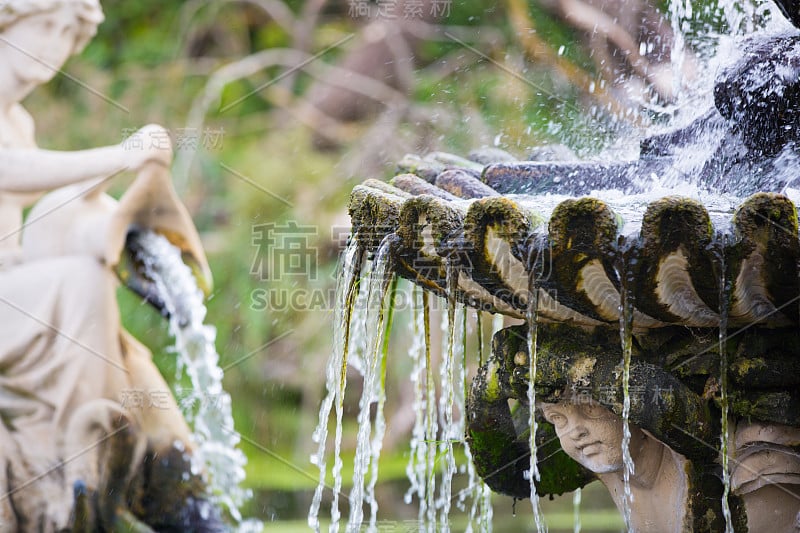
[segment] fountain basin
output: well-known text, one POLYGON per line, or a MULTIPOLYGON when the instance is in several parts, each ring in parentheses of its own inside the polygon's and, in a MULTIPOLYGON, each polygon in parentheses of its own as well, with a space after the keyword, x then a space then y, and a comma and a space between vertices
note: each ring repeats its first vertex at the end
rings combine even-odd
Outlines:
MULTIPOLYGON (((374 255, 381 244, 389 242, 392 270, 428 291, 477 309, 526 320, 524 325, 503 329, 494 336, 491 355, 473 379, 466 408, 467 437, 476 471, 493 491, 521 499, 530 497, 531 414, 529 388, 533 383, 536 401, 551 404, 579 399, 604 407, 646 433, 683 459, 685 499, 681 505, 682 526, 699 532, 724 530, 728 511, 734 530, 747 530, 744 497, 728 493, 719 476, 720 446, 726 430, 720 422, 723 411, 733 420, 791 428, 800 428, 800 336, 796 332, 800 315, 800 247, 796 206, 787 196, 774 192, 758 192, 745 199, 590 192, 576 198, 553 194, 500 194, 520 187, 521 179, 535 181, 556 167, 577 176, 592 169, 586 164, 519 162, 487 163, 480 172, 455 157, 433 154, 426 157, 407 157, 417 168, 401 164, 400 173, 388 183, 369 180, 352 191, 350 210, 355 240, 365 253, 374 255), (630 320, 632 347, 627 379, 619 356, 622 320, 630 320), (528 339, 531 324, 530 301, 537 302, 536 376, 531 379, 528 339), (626 317, 623 296, 633 303, 626 317)), ((569 456, 555 438, 556 430, 536 411, 536 453, 540 477, 534 486, 538 496, 570 492, 598 478, 596 474, 569 456)), ((601 173, 626 167, 621 164, 599 167, 601 173)))
POLYGON ((575 199, 549 195, 515 195, 462 199, 409 192, 371 179, 353 190, 350 206, 353 229, 368 252, 374 252, 384 237, 395 232, 400 237, 393 251, 399 274, 430 290, 445 295, 448 268, 453 270, 455 298, 467 305, 520 318, 526 315, 529 277, 535 276, 539 288, 538 315, 542 321, 565 322, 583 326, 617 328, 620 317, 621 272, 628 271, 635 282, 634 329, 645 330, 677 325, 691 327, 718 327, 720 322, 719 294, 722 275, 732 281, 730 307, 726 310, 729 326, 759 325, 770 329, 797 325, 800 313, 797 303, 800 248, 796 207, 787 197, 774 193, 757 193, 740 203, 707 207, 694 199, 674 196, 628 204, 591 196, 575 199))

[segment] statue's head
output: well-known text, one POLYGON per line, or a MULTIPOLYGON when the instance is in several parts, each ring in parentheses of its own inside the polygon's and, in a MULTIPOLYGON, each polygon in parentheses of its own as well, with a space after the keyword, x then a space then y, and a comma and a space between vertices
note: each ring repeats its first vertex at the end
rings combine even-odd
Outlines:
MULTIPOLYGON (((587 398, 578 398, 583 401, 563 401, 556 404, 543 403, 539 404, 546 420, 553 424, 564 451, 581 465, 596 473, 608 473, 621 471, 624 466, 622 449, 623 423, 621 418, 603 406, 587 398)), ((641 438, 641 430, 631 424, 632 443, 641 438)))
POLYGON ((96 28, 104 19, 101 7, 98 0, 0 0, 0 60, 12 69, 13 74, 26 82, 43 83, 52 78, 68 57, 81 51, 96 33, 96 28))

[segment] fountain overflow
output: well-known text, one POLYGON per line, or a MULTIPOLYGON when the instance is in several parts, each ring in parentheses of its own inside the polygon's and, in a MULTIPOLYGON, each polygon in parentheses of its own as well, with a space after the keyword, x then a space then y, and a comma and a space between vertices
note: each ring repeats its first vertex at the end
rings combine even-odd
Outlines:
MULTIPOLYGON (((619 420, 622 494, 618 504, 629 529, 645 529, 647 509, 675 506, 669 518, 675 530, 745 531, 748 520, 757 523, 759 510, 748 505, 749 493, 735 482, 728 457, 736 453, 738 425, 755 422, 788 431, 800 427, 798 307, 800 248, 795 204, 787 197, 800 181, 796 151, 798 71, 775 78, 777 101, 764 97, 764 80, 753 69, 784 66, 800 44, 796 30, 749 40, 752 54, 734 62, 716 83, 713 105, 687 125, 643 140, 639 159, 619 162, 531 162, 471 154, 472 161, 440 153, 405 158, 391 184, 368 180, 354 189, 350 205, 353 227, 366 253, 376 254, 382 241, 391 238, 392 271, 422 288, 423 309, 417 330, 426 356, 423 388, 421 356, 417 356, 418 418, 409 471, 425 529, 448 528, 448 487, 440 486, 440 499, 433 499, 435 442, 447 459, 442 484, 451 480, 455 345, 456 301, 478 310, 526 320, 526 326, 500 329, 470 386, 465 409, 467 457, 489 488, 516 498, 530 498, 536 514, 538 496, 577 490, 600 475, 595 466, 569 447, 552 423, 536 419, 537 402, 560 403, 579 392, 602 420, 619 420), (429 291, 448 299, 446 342, 437 425, 431 361, 429 291), (642 488, 651 473, 647 449, 662 455, 661 465, 684 473, 677 485, 642 488), (789 120, 785 135, 771 135, 764 124, 789 120), (526 255, 531 242, 539 243, 542 259, 534 266, 526 255), (510 400, 525 412, 526 428, 509 408, 510 400), (563 445, 543 451, 556 433, 563 445), (631 448, 634 437, 648 446, 631 448), (742 107, 744 101, 765 103, 742 107)), ((733 32, 748 25, 728 6, 722 7, 733 32)), ((779 6, 791 19, 797 7, 783 1, 779 6)), ((690 18, 690 6, 678 6, 676 18, 690 18)), ((537 531, 546 526, 536 517, 537 531)))

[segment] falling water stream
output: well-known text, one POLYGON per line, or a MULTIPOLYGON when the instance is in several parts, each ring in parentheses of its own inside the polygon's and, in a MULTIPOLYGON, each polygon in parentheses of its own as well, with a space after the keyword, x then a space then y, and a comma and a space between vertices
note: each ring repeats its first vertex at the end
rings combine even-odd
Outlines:
POLYGON ((319 423, 311 439, 318 444, 317 452, 311 458, 311 462, 317 465, 320 471, 319 483, 315 491, 310 510, 308 522, 310 527, 316 531, 320 531, 319 514, 323 491, 326 487, 327 468, 325 459, 327 455, 328 420, 335 403, 336 423, 334 465, 332 473, 334 481, 331 509, 331 531, 338 531, 338 522, 340 515, 338 505, 338 498, 341 492, 342 476, 341 448, 344 392, 346 383, 345 376, 350 339, 352 316, 359 277, 362 268, 364 252, 358 241, 357 236, 352 236, 342 256, 337 284, 335 312, 334 350, 326 369, 326 380, 327 394, 320 409, 319 423))
POLYGON ((379 473, 378 466, 386 429, 385 410, 386 392, 386 378, 387 356, 390 335, 394 318, 394 303, 397 290, 398 278, 394 275, 391 279, 388 295, 389 304, 385 317, 385 327, 382 339, 375 346, 377 353, 377 364, 380 372, 377 387, 374 393, 377 398, 377 408, 375 414, 374 433, 371 443, 370 468, 370 478, 366 493, 367 500, 370 505, 370 527, 374 528, 376 524, 378 506, 375 491, 379 473))
POLYGON ((428 465, 428 448, 431 442, 428 438, 427 417, 428 408, 427 373, 429 358, 428 350, 429 344, 426 340, 429 329, 428 318, 428 311, 423 309, 423 296, 422 289, 414 286, 413 293, 413 309, 414 315, 411 324, 411 330, 414 340, 409 352, 412 362, 411 380, 414 386, 414 394, 413 407, 415 414, 415 419, 411 437, 409 461, 406 468, 406 472, 410 485, 404 499, 406 504, 411 504, 415 495, 419 503, 418 521, 423 524, 427 515, 428 502, 427 495, 427 481, 433 473, 433 465, 428 465))
POLYGON ((727 276, 724 249, 727 239, 725 234, 719 234, 716 239, 716 246, 719 271, 719 331, 720 387, 721 420, 720 453, 722 466, 723 484, 722 508, 725 521, 725 533, 733 533, 732 517, 728 499, 731 490, 730 469, 729 465, 730 435, 728 416, 729 412, 728 397, 728 376, 727 327, 731 287, 731 283, 727 276))
POLYGON ((436 399, 436 391, 432 361, 430 297, 428 293, 423 291, 424 340, 425 348, 425 369, 426 373, 425 404, 425 429, 424 433, 426 442, 425 455, 426 474, 425 487, 423 491, 425 495, 425 503, 420 502, 420 513, 424 508, 425 516, 421 523, 427 524, 429 531, 436 531, 435 481, 436 445, 438 430, 436 399))
POLYGON ((540 250, 536 250, 536 255, 528 264, 529 273, 528 286, 527 317, 528 331, 527 340, 529 384, 528 389, 529 423, 530 432, 529 439, 530 452, 529 465, 530 499, 537 533, 542 533, 547 530, 541 512, 539 499, 535 483, 541 480, 538 465, 536 434, 537 429, 536 412, 536 398, 535 383, 537 367, 537 316, 539 299, 538 294, 539 289, 537 278, 538 259, 541 255, 540 250))
POLYGON ((630 447, 631 432, 630 427, 630 411, 631 407, 630 388, 630 370, 633 340, 633 319, 634 303, 632 269, 634 261, 628 254, 633 252, 631 248, 627 250, 623 242, 621 256, 622 264, 619 270, 621 284, 620 319, 620 335, 622 351, 622 375, 623 401, 622 420, 623 424, 622 451, 624 468, 623 475, 624 492, 623 509, 623 516, 627 529, 631 531, 631 513, 632 497, 630 480, 635 471, 635 466, 631 456, 630 447))
POLYGON ((179 406, 192 429, 195 448, 192 460, 194 473, 206 476, 210 498, 229 513, 238 526, 238 531, 261 531, 260 523, 252 520, 243 521, 239 508, 251 495, 240 486, 245 477, 246 456, 237 448, 241 438, 234 428, 230 397, 222 386, 223 371, 219 366, 219 357, 215 347, 216 331, 212 326, 204 325, 206 310, 204 298, 189 267, 183 262, 180 251, 164 237, 152 231, 139 231, 129 236, 128 243, 137 260, 144 264, 146 276, 151 279, 169 317, 171 334, 175 337, 175 351, 178 356, 178 384, 185 375, 191 384, 188 390, 181 390, 179 406))
POLYGON ((456 470, 453 441, 461 439, 463 434, 454 422, 455 392, 455 369, 457 344, 456 335, 456 313, 457 309, 455 291, 458 274, 456 268, 448 262, 446 268, 447 302, 447 312, 443 326, 446 341, 442 351, 444 355, 440 371, 441 394, 440 399, 441 439, 439 447, 444 466, 437 505, 440 512, 439 526, 441 531, 450 531, 449 516, 451 506, 452 486, 452 480, 456 470))
MULTIPOLYGON (((468 488, 460 492, 465 494, 469 492, 472 499, 469 512, 466 533, 473 533, 477 530, 486 533, 491 533, 493 511, 491 499, 491 490, 476 473, 469 445, 465 442, 466 467, 468 488)), ((482 311, 476 311, 476 336, 479 366, 483 365, 484 341, 483 330, 483 315, 482 311)), ((464 394, 466 399, 468 388, 467 334, 467 313, 464 309, 464 335, 462 371, 464 382, 464 394)))
POLYGON ((577 488, 573 494, 573 533, 581 533, 581 524, 580 511, 582 495, 582 488, 577 488))
POLYGON ((363 502, 370 506, 370 527, 374 529, 377 513, 377 502, 374 497, 374 483, 366 484, 366 477, 373 459, 379 456, 383 433, 385 426, 381 409, 384 402, 379 399, 383 393, 381 389, 382 350, 381 340, 384 333, 386 313, 384 302, 393 274, 389 271, 391 234, 381 244, 375 254, 371 271, 368 280, 367 314, 364 323, 368 349, 362 362, 363 389, 359 404, 358 429, 352 485, 349 498, 350 506, 350 515, 347 527, 348 531, 357 530, 363 522, 363 502), (371 411, 374 402, 378 407, 374 429, 371 419, 371 411))

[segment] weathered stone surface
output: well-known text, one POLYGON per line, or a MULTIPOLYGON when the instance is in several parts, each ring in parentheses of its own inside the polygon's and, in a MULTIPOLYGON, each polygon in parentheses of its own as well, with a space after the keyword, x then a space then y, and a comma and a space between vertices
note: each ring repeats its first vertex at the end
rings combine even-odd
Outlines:
POLYGON ((469 199, 480 198, 499 195, 500 194, 471 174, 460 169, 448 169, 438 175, 436 179, 435 185, 463 199, 469 199))
POLYGON ((733 319, 752 324, 757 323, 773 327, 791 325, 799 311, 796 296, 799 292, 797 263, 800 258, 800 242, 798 238, 798 222, 796 208, 787 198, 773 193, 758 193, 745 201, 738 209, 734 217, 734 235, 735 243, 728 251, 728 279, 734 280, 730 314, 733 319))
MULTIPOLYGON (((507 371, 507 366, 494 351, 492 357, 481 367, 472 383, 467 405, 467 437, 477 472, 493 491, 521 499, 530 497, 530 483, 525 474, 530 468, 529 427, 519 427, 527 423, 529 412, 527 406, 518 403, 513 414, 508 401, 516 397, 509 385, 510 376, 507 371)), ((557 495, 580 488, 595 479, 594 474, 581 466, 562 451, 552 425, 540 418, 536 437, 538 466, 541 473, 541 480, 536 485, 538 495, 557 495)))
MULTIPOLYGON (((725 525, 721 507, 722 485, 716 472, 718 452, 714 443, 719 442, 719 414, 711 401, 696 394, 665 370, 646 361, 654 356, 640 352, 635 354, 631 370, 630 390, 631 398, 630 422, 686 458, 683 481, 688 489, 686 507, 687 526, 693 531, 718 531, 725 525)), ((493 337, 492 354, 473 381, 467 405, 467 434, 477 471, 494 491, 518 498, 526 498, 530 490, 525 471, 529 468, 528 419, 527 391, 529 384, 527 344, 528 327, 524 325, 503 329, 493 337)), ((536 386, 537 402, 556 403, 566 401, 579 405, 595 402, 619 415, 622 411, 623 396, 619 358, 619 338, 598 331, 593 333, 564 326, 539 325, 536 386)), ((558 443, 552 425, 538 420, 537 454, 541 480, 536 486, 539 495, 556 494, 582 486, 595 479, 592 473, 565 454, 558 443)), ((744 512, 740 498, 730 497, 736 531, 744 531, 744 512)))
MULTIPOLYGON (((593 399, 619 415, 623 405, 623 388, 620 364, 621 354, 618 336, 584 332, 571 327, 541 325, 538 337, 539 342, 536 383, 538 400, 554 403, 565 399, 564 394, 593 399)), ((658 366, 644 361, 649 355, 638 353, 631 367, 631 421, 686 457, 706 461, 713 459, 714 452, 704 443, 715 442, 718 436, 718 422, 712 406, 671 374, 658 366)), ((527 326, 505 328, 497 333, 493 342, 493 350, 499 351, 505 364, 514 398, 526 398, 529 379, 527 364, 516 365, 513 357, 521 352, 527 353, 527 326)))
POLYGON ((534 162, 502 163, 486 166, 481 179, 492 188, 502 194, 530 194, 555 193, 569 195, 587 194, 593 190, 613 188, 618 188, 623 190, 636 189, 632 181, 636 176, 649 174, 641 168, 651 164, 647 162, 630 161, 614 163, 580 162, 534 162))
POLYGON ((350 203, 348 208, 353 226, 353 232, 357 234, 360 242, 369 252, 373 252, 377 249, 384 237, 396 231, 399 224, 399 214, 404 201, 412 195, 377 180, 368 180, 362 184, 355 187, 350 196, 350 203))
MULTIPOLYGON (((594 162, 562 161, 555 152, 542 161, 517 161, 503 152, 471 153, 471 161, 441 153, 406 158, 402 166, 427 180, 405 188, 419 196, 411 201, 385 189, 354 192, 351 209, 360 214, 359 229, 385 216, 399 237, 398 272, 426 288, 474 307, 526 319, 533 299, 537 302, 538 356, 535 383, 537 400, 550 403, 588 399, 622 416, 624 399, 620 327, 624 294, 633 307, 625 317, 632 326, 632 357, 629 382, 630 422, 687 460, 685 468, 687 528, 698 532, 724 529, 719 459, 722 409, 727 405, 732 421, 800 427, 800 288, 798 218, 795 205, 782 193, 788 186, 800 190, 800 34, 793 33, 750 44, 742 60, 725 71, 715 88, 715 106, 687 127, 643 140, 639 160, 594 162), (643 204, 621 202, 593 191, 612 188, 627 194, 642 193, 652 175, 671 180, 688 173, 687 179, 708 191, 744 198, 736 210, 725 202, 669 197, 643 204), (686 163, 686 153, 703 152, 703 159, 686 163), (561 195, 593 197, 562 201, 561 195), (720 390, 726 381, 728 404, 720 390), (719 373, 727 365, 726 380, 719 373)), ((473 381, 467 404, 467 433, 477 470, 493 490, 521 499, 529 496, 529 374, 526 325, 504 329, 494 337, 492 354, 473 381)), ((558 494, 592 481, 593 475, 552 442, 553 427, 542 420, 536 436, 541 480, 536 487, 539 494, 558 494)), ((745 509, 739 493, 728 497, 735 531, 746 531, 745 509)), ((798 25, 800 8, 795 0, 783 0, 778 7, 798 25)), ((367 235, 368 248, 376 246, 376 238, 367 235)))
POLYGON ((609 207, 601 201, 589 197, 575 200, 567 200, 559 204, 553 212, 549 222, 549 246, 543 250, 542 266, 537 281, 540 286, 550 289, 560 303, 582 314, 597 320, 611 322, 619 320, 619 281, 615 268, 618 226, 616 217, 609 207))
POLYGON ((719 324, 718 300, 721 269, 714 266, 720 262, 715 260, 712 247, 713 229, 708 213, 702 205, 693 200, 677 197, 667 197, 649 205, 643 218, 639 247, 634 253, 638 263, 633 266, 634 292, 636 308, 661 321, 699 327, 713 327, 719 324))
MULTIPOLYGON (((554 207, 544 198, 542 210, 552 209, 548 229, 537 209, 540 203, 538 196, 488 197, 471 200, 443 200, 449 193, 439 193, 441 204, 422 203, 415 207, 416 217, 436 219, 444 204, 466 213, 462 224, 436 233, 430 245, 452 259, 451 266, 476 284, 469 305, 519 317, 525 315, 531 274, 538 280, 539 316, 542 320, 618 328, 622 269, 633 280, 629 287, 635 301, 633 323, 637 331, 677 325, 715 329, 724 315, 730 327, 753 326, 780 328, 799 323, 800 309, 798 305, 800 246, 796 208, 788 198, 774 193, 759 193, 744 201, 734 214, 709 213, 697 200, 672 196, 650 203, 645 210, 639 236, 628 234, 621 240, 622 218, 600 200, 592 198, 564 201, 554 207), (723 275, 729 284, 727 309, 720 309, 719 299, 723 275)), ((354 189, 351 199, 354 226, 368 251, 374 251, 383 238, 398 229, 400 211, 413 195, 384 183, 368 181, 354 189)), ((405 256, 415 255, 408 247, 423 244, 419 240, 406 242, 405 256)), ((409 276, 425 287, 424 273, 409 276)), ((414 184, 433 186, 414 177, 414 184)))
POLYGON ((400 174, 394 177, 390 180, 390 184, 397 188, 415 196, 424 195, 434 196, 446 200, 457 200, 458 197, 435 185, 421 178, 414 174, 400 174))

